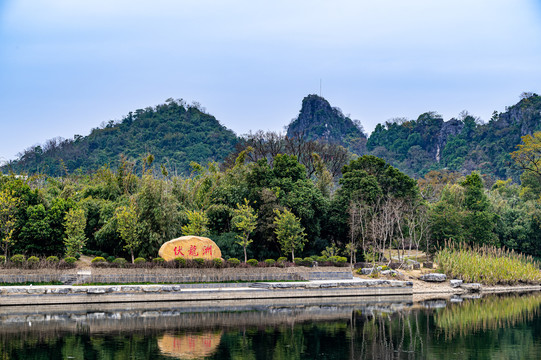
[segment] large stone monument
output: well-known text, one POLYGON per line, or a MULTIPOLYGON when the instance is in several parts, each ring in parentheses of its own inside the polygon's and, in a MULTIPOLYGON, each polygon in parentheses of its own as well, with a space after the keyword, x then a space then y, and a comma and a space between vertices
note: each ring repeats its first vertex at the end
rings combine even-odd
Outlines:
POLYGON ((158 255, 167 261, 169 261, 179 257, 187 259, 201 258, 210 259, 221 258, 221 251, 214 241, 206 237, 190 236, 185 236, 171 240, 163 244, 160 249, 158 255))

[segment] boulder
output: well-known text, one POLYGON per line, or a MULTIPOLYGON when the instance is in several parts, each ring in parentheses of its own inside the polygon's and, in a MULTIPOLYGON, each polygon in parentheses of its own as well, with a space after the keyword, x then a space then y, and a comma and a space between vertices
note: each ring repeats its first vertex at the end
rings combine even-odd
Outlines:
POLYGON ((221 251, 214 241, 206 237, 190 236, 185 236, 168 241, 161 246, 158 253, 159 256, 167 261, 171 261, 178 257, 187 259, 202 258, 211 260, 222 256, 221 251))
POLYGON ((460 287, 467 290, 471 292, 480 292, 482 288, 482 285, 479 283, 468 283, 460 285, 460 287))
POLYGON ((361 270, 361 274, 364 275, 369 275, 373 273, 377 273, 378 271, 377 269, 371 268, 362 268, 361 270))
POLYGON ((451 287, 455 288, 459 287, 463 284, 463 280, 453 279, 454 280, 450 280, 450 283, 451 287))
POLYGON ((421 276, 419 279, 428 282, 443 282, 447 280, 447 278, 445 274, 435 273, 429 273, 431 274, 426 274, 421 276))

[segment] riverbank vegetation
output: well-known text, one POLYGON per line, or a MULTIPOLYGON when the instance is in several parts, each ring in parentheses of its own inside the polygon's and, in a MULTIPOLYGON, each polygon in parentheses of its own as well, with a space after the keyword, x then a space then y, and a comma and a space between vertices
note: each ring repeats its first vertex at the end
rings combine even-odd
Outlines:
POLYGON ((539 263, 533 260, 532 256, 527 256, 504 249, 486 245, 481 247, 477 246, 472 248, 464 244, 458 245, 448 243, 446 247, 442 248, 437 254, 436 259, 441 270, 448 276, 452 278, 461 279, 467 282, 476 282, 491 285, 501 284, 502 285, 514 285, 518 283, 538 284, 541 283, 541 273, 539 269, 539 263))
MULTIPOLYGON (((320 256, 347 256, 350 262, 402 260, 406 249, 420 249, 432 254, 446 244, 466 243, 471 246, 492 246, 497 249, 503 246, 510 250, 535 257, 541 257, 541 175, 524 164, 521 185, 508 180, 493 181, 476 172, 465 176, 449 171, 433 171, 416 181, 379 158, 366 155, 352 159, 337 145, 323 145, 300 138, 290 139, 261 133, 252 137, 221 165, 191 163, 192 175, 187 177, 171 175, 164 163, 157 172, 152 154, 147 156, 138 165, 122 158, 117 168, 103 167, 89 174, 74 173, 60 177, 7 175, 0 177, 0 202, 2 250, 10 257, 14 254, 62 257, 84 253, 106 257, 133 259, 137 257, 153 259, 164 242, 183 235, 208 235, 220 247, 225 261, 230 258, 254 259, 260 263, 267 259, 290 257, 290 261, 320 256), (384 256, 390 248, 399 249, 397 259, 389 259, 384 256), (344 165, 337 171, 337 162, 344 165)), ((530 156, 536 161, 537 144, 527 138, 528 146, 520 148, 512 156, 523 161, 530 156)))

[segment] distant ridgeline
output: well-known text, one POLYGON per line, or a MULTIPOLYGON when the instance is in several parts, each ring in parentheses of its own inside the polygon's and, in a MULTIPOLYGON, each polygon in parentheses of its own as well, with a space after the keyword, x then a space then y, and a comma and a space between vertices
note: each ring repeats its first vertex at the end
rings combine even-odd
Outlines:
MULTIPOLYGON (((412 177, 421 177, 431 170, 449 169, 467 174, 474 170, 503 179, 511 177, 518 181, 518 175, 513 169, 510 154, 521 141, 521 136, 541 130, 541 97, 532 93, 524 93, 518 103, 508 108, 502 113, 494 112, 487 124, 464 112, 457 118, 445 122, 436 112, 423 113, 416 120, 394 119, 378 125, 368 139, 363 132, 360 122, 352 120, 322 97, 315 95, 309 95, 303 99, 299 116, 290 123, 287 129, 287 136, 300 136, 306 140, 319 140, 330 144, 343 146, 356 155, 370 154, 382 158, 412 177)), ((45 145, 32 147, 22 152, 17 160, 11 162, 1 169, 4 173, 12 169, 16 173, 42 173, 57 176, 78 171, 84 173, 95 170, 107 163, 114 168, 120 163, 122 154, 127 161, 140 161, 149 154, 154 155, 154 167, 164 165, 170 174, 186 175, 190 173, 190 162, 206 163, 210 161, 221 161, 234 151, 239 139, 233 132, 222 125, 212 116, 202 111, 199 105, 188 106, 181 100, 177 101, 170 99, 163 104, 130 113, 119 122, 111 121, 99 128, 93 129, 87 137, 76 135, 70 140, 56 139, 47 141, 45 145)))
POLYGON ((32 147, 20 154, 19 158, 3 168, 4 173, 12 169, 15 173, 25 172, 30 174, 43 173, 54 176, 59 176, 78 171, 86 173, 107 164, 114 168, 118 165, 122 155, 129 161, 139 161, 150 154, 154 156, 154 166, 164 165, 168 172, 179 175, 190 173, 190 162, 194 161, 205 164, 210 161, 221 161, 233 150, 238 139, 234 132, 222 125, 212 116, 202 111, 199 105, 186 105, 184 101, 168 99, 165 104, 149 107, 131 112, 119 122, 110 121, 99 128, 94 128, 88 136, 75 135, 73 139, 55 139, 47 141, 45 145, 32 147))
POLYGON ((420 177, 430 170, 449 169, 467 174, 475 170, 503 179, 510 178, 518 179, 518 175, 512 168, 513 162, 509 154, 515 150, 517 145, 521 143, 521 136, 541 130, 541 97, 536 94, 524 93, 518 103, 508 108, 502 113, 494 112, 491 119, 485 124, 467 113, 462 113, 459 119, 454 119, 444 122, 440 115, 430 112, 420 115, 417 120, 398 119, 377 125, 367 142, 367 153, 383 158, 402 171, 413 177, 420 177))

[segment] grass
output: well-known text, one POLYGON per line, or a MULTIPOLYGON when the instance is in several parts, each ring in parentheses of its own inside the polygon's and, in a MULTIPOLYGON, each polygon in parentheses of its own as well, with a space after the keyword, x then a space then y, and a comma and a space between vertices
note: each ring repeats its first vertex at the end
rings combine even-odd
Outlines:
POLYGON ((518 283, 541 284, 541 272, 539 268, 539 263, 530 256, 526 256, 505 249, 488 246, 478 247, 472 248, 464 244, 456 245, 450 242, 436 254, 436 260, 442 272, 452 278, 461 279, 467 282, 476 282, 488 285, 513 285, 518 283))
POLYGON ((305 280, 259 280, 253 281, 245 280, 239 280, 237 281, 225 281, 203 282, 125 282, 93 283, 78 284, 74 284, 74 286, 92 286, 127 285, 170 285, 193 284, 210 284, 233 283, 264 283, 287 282, 305 282, 305 280))
POLYGON ((0 283, 0 286, 30 286, 28 285, 37 286, 56 285, 63 285, 63 283, 58 281, 55 281, 51 282, 32 282, 12 283, 0 283))

